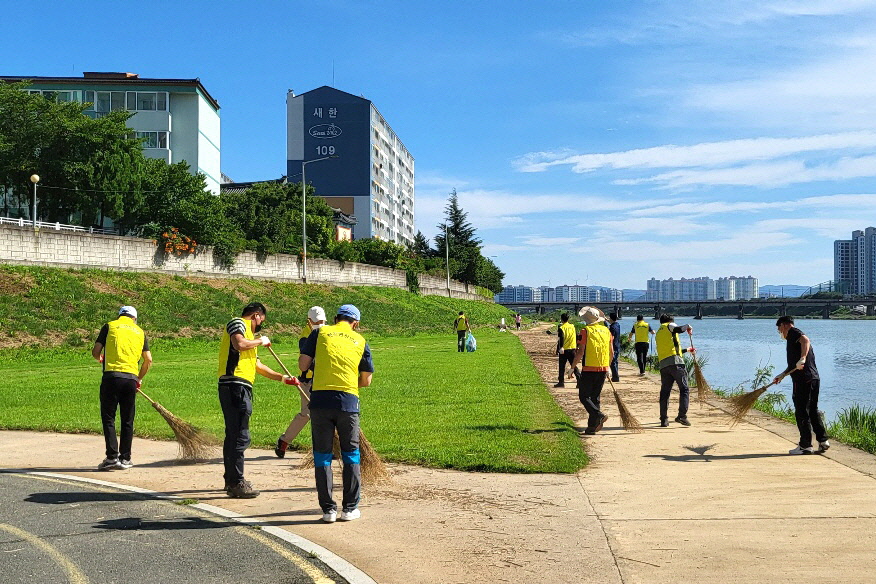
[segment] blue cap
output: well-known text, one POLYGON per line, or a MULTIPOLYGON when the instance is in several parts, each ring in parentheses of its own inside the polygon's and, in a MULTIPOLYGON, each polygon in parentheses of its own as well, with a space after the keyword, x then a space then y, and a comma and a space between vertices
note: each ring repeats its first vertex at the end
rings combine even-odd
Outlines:
POLYGON ((341 306, 338 310, 337 315, 350 317, 357 321, 361 320, 361 314, 358 308, 351 304, 346 304, 341 306))

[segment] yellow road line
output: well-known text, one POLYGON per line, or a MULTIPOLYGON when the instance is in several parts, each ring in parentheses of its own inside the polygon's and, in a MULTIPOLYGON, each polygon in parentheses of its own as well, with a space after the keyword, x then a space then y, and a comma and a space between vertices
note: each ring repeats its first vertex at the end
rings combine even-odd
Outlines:
POLYGON ((70 584, 88 584, 88 579, 70 559, 55 548, 36 535, 7 524, 0 523, 0 529, 12 534, 42 550, 54 560, 64 571, 70 584))
POLYGON ((273 539, 266 536, 254 530, 250 527, 235 528, 240 532, 269 547, 282 556, 293 563, 307 575, 311 579, 314 584, 334 584, 334 580, 330 578, 315 566, 305 560, 298 555, 288 550, 273 539))

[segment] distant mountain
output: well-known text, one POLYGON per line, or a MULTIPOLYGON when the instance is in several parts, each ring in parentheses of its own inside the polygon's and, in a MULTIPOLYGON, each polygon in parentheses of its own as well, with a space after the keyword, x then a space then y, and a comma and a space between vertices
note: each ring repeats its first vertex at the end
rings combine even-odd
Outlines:
POLYGON ((810 288, 809 286, 796 285, 767 285, 759 287, 759 292, 761 297, 765 296, 790 297, 798 297, 809 292, 810 288))
POLYGON ((646 290, 634 289, 622 289, 624 301, 633 301, 644 300, 646 290))

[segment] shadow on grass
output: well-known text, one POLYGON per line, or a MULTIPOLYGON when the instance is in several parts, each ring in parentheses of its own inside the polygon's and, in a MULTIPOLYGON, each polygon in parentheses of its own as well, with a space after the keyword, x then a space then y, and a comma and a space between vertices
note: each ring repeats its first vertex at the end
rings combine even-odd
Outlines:
POLYGON ((560 421, 551 423, 555 428, 541 429, 535 429, 523 428, 519 426, 511 424, 483 425, 467 426, 467 429, 488 432, 502 431, 502 430, 518 432, 529 434, 558 433, 563 432, 571 432, 576 433, 580 432, 579 428, 567 422, 560 421))

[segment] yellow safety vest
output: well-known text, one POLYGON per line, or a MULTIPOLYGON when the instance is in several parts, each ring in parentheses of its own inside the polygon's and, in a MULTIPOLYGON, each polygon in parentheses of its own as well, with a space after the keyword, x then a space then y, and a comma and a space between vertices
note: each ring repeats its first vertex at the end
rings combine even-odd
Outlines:
POLYGON ((352 394, 358 397, 359 365, 365 350, 366 343, 365 339, 351 328, 351 324, 345 321, 341 321, 334 325, 324 325, 319 329, 314 360, 314 375, 312 392, 325 390, 340 391, 352 394))
POLYGON ((649 338, 649 332, 650 326, 647 322, 643 321, 638 321, 634 324, 635 336, 635 343, 648 343, 650 339, 649 338))
POLYGON ((585 347, 583 366, 588 367, 608 367, 610 363, 610 353, 611 335, 609 329, 602 323, 594 323, 585 327, 587 334, 587 341, 585 347))
POLYGON ((577 344, 575 327, 570 323, 566 322, 559 327, 563 332, 563 343, 562 348, 563 350, 576 349, 577 344))
POLYGON ((670 324, 677 326, 672 323, 662 323, 655 335, 658 358, 660 361, 674 356, 681 357, 683 352, 678 341, 678 336, 673 334, 669 329, 670 324))
POLYGON ((105 361, 104 372, 110 371, 128 373, 135 375, 139 373, 139 362, 144 348, 145 334, 141 328, 130 317, 120 317, 116 320, 109 322, 105 348, 105 361))
MULTIPOLYGON (((255 381, 257 359, 257 349, 253 348, 245 351, 238 351, 233 348, 226 326, 220 343, 218 373, 219 379, 232 377, 242 379, 251 383, 255 381)), ((244 338, 251 341, 255 338, 252 329, 252 320, 239 318, 245 326, 244 338)))

